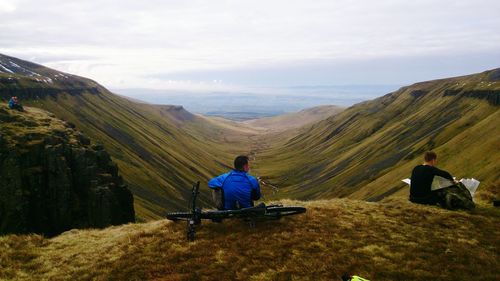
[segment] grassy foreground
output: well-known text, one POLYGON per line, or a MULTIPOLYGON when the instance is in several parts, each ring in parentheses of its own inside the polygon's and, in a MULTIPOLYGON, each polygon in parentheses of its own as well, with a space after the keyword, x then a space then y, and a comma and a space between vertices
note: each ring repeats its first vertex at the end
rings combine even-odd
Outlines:
POLYGON ((492 207, 480 206, 472 212, 453 212, 433 207, 416 205, 397 199, 382 203, 372 203, 343 199, 334 200, 305 202, 285 201, 286 205, 297 204, 308 206, 308 213, 276 221, 260 222, 253 230, 242 221, 227 221, 221 224, 207 222, 198 230, 196 242, 187 242, 184 238, 185 224, 162 220, 146 223, 126 225, 99 230, 73 230, 51 239, 35 235, 13 235, 0 237, 0 280, 86 280, 90 279, 101 280, 339 280, 342 273, 351 272, 372 280, 499 280, 499 263, 500 211, 492 207))

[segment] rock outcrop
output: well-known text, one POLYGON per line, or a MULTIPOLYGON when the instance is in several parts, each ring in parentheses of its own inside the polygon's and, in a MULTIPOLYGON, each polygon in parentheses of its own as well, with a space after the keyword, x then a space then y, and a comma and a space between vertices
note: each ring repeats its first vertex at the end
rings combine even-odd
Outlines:
POLYGON ((91 140, 73 128, 75 126, 55 118, 52 114, 37 108, 27 108, 27 112, 18 112, 0 108, 0 233, 41 233, 51 236, 73 228, 105 227, 134 221, 133 196, 118 174, 118 168, 101 145, 91 145, 91 140))

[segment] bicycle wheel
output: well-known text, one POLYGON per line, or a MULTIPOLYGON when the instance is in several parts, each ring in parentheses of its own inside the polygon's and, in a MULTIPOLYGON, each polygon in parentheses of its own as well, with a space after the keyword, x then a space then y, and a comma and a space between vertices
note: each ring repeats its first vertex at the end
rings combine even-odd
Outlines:
POLYGON ((168 213, 166 214, 166 218, 173 221, 182 220, 187 220, 193 217, 193 214, 190 212, 171 212, 173 213, 168 213))
POLYGON ((270 206, 266 208, 265 218, 276 219, 278 219, 284 216, 288 216, 297 214, 304 213, 306 212, 306 208, 302 207, 294 206, 285 207, 279 206, 270 206))
POLYGON ((265 208, 260 208, 253 207, 249 208, 236 210, 224 210, 208 211, 204 212, 201 214, 201 218, 205 219, 218 220, 231 218, 235 218, 254 217, 261 216, 265 214, 265 208))

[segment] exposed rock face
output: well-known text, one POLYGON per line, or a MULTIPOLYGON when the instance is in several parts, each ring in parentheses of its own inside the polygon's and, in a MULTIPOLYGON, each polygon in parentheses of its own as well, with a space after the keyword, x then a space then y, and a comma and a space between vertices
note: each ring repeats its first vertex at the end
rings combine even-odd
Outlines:
POLYGON ((133 197, 118 174, 118 168, 101 145, 90 146, 90 140, 74 129, 72 125, 55 118, 48 112, 34 108, 27 108, 27 112, 21 113, 0 108, 0 233, 24 233, 33 232, 54 235, 73 228, 102 227, 130 222, 134 221, 133 197))

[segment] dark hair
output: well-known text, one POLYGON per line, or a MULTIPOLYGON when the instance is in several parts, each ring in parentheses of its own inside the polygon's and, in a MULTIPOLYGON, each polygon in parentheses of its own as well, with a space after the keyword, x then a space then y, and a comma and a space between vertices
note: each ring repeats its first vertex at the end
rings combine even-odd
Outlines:
POLYGON ((428 152, 425 152, 424 156, 424 160, 427 162, 429 162, 437 158, 437 154, 435 152, 431 151, 426 151, 428 152))
POLYGON ((239 155, 241 156, 237 156, 234 161, 234 168, 237 170, 243 170, 243 167, 249 162, 249 158, 248 157, 244 155, 239 155))

